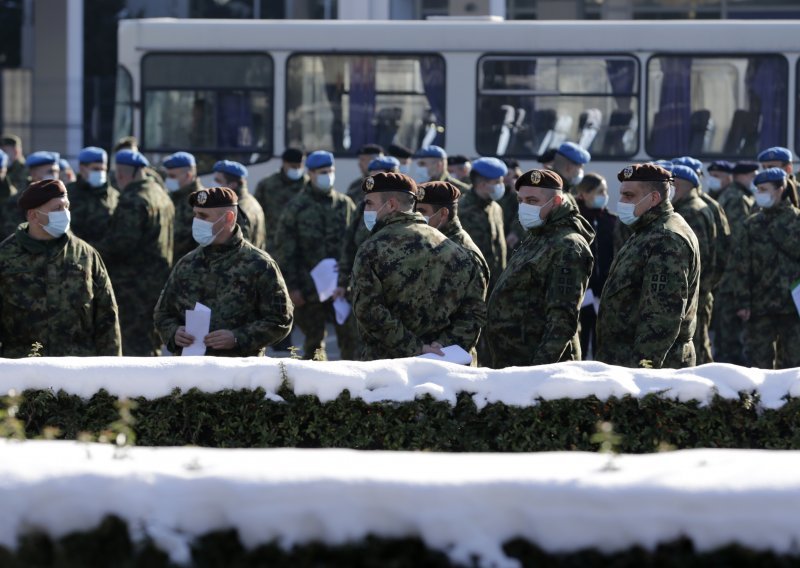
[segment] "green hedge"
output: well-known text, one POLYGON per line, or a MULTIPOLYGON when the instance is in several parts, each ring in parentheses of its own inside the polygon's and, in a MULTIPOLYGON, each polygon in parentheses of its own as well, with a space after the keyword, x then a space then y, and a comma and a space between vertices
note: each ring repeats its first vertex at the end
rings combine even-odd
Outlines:
MULTIPOLYGON (((235 531, 219 531, 200 537, 192 546, 192 566, 199 568, 273 567, 277 568, 328 567, 374 568, 425 567, 432 568, 456 566, 443 552, 429 549, 419 538, 392 539, 370 536, 358 542, 338 546, 310 543, 283 550, 275 544, 267 544, 250 551, 244 550, 235 531)), ((174 566, 152 541, 136 544, 131 541, 125 522, 114 516, 106 518, 95 530, 70 534, 56 541, 42 534, 29 534, 20 539, 18 550, 13 552, 0 547, 0 568, 86 568, 164 568, 174 566)), ((571 553, 550 554, 525 541, 517 539, 504 544, 506 555, 520 560, 523 566, 537 567, 592 568, 596 567, 635 568, 650 567, 673 568, 705 568, 711 566, 734 568, 750 567, 760 568, 797 567, 800 558, 769 552, 757 552, 734 545, 709 552, 697 553, 688 539, 682 539, 663 545, 651 552, 638 547, 611 554, 603 554, 594 550, 583 550, 571 553)))
MULTIPOLYGON (((359 399, 351 399, 347 390, 334 401, 322 403, 314 396, 297 396, 285 387, 279 393, 286 402, 267 401, 264 390, 227 391, 211 394, 193 390, 151 400, 135 399, 133 428, 137 445, 160 446, 348 448, 356 449, 517 452, 569 450, 597 451, 598 444, 592 440, 599 422, 610 422, 621 439, 615 449, 627 453, 646 453, 665 448, 735 448, 800 449, 800 399, 790 399, 778 410, 760 409, 757 399, 743 393, 738 401, 718 398, 705 407, 696 402, 683 403, 652 394, 640 399, 629 397, 604 401, 593 398, 543 401, 525 408, 492 403, 479 411, 467 393, 460 394, 455 406, 428 397, 405 403, 366 403, 359 399)), ((41 436, 47 427, 58 427, 62 439, 77 439, 81 432, 98 433, 118 419, 117 399, 102 390, 87 401, 73 395, 40 390, 22 392, 17 418, 23 421, 27 437, 41 436)))

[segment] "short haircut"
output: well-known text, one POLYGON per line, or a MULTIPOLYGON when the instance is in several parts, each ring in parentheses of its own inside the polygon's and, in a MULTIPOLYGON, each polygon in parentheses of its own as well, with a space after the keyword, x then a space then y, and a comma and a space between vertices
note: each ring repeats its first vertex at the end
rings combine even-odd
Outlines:
POLYGON ((670 187, 674 184, 670 181, 640 181, 639 183, 646 187, 650 192, 658 192, 662 199, 667 197, 670 187))
POLYGON ((384 203, 391 198, 395 198, 399 202, 401 206, 408 210, 412 209, 415 203, 416 199, 412 194, 403 192, 386 191, 388 192, 381 192, 385 194, 385 196, 383 201, 384 203))
POLYGON ((474 168, 469 171, 469 178, 473 186, 480 182, 485 182, 490 179, 480 175, 474 168))

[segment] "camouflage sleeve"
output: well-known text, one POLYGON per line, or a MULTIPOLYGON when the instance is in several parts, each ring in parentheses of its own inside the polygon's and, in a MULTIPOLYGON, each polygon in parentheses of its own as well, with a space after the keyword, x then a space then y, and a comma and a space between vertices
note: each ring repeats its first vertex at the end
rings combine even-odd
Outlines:
POLYGON ((507 263, 507 250, 505 225, 504 225, 502 208, 496 203, 494 203, 494 218, 496 225, 500 267, 505 270, 507 263))
POLYGON ((357 320, 359 331, 369 343, 381 345, 385 348, 385 352, 395 357, 419 355, 422 351, 423 343, 416 335, 406 328, 402 321, 393 315, 385 305, 383 293, 382 283, 366 259, 368 255, 362 253, 363 248, 356 257, 353 272, 353 313, 357 320))
POLYGON ((722 279, 728 263, 730 260, 732 241, 732 229, 724 209, 717 204, 714 204, 719 216, 718 226, 716 223, 714 229, 714 269, 713 286, 716 287, 722 279))
POLYGON ((175 294, 176 286, 176 281, 183 265, 180 261, 173 269, 160 294, 158 301, 154 310, 154 321, 155 327, 162 341, 170 352, 174 353, 178 353, 179 349, 174 341, 176 331, 180 326, 185 325, 185 315, 175 308, 177 301, 175 294))
POLYGON ((470 262, 469 270, 464 271, 468 279, 458 279, 453 282, 453 286, 463 290, 465 294, 457 309, 450 316, 450 326, 446 333, 441 336, 438 341, 442 346, 458 345, 468 351, 476 347, 481 330, 486 325, 487 317, 487 308, 485 300, 487 284, 481 272, 474 263, 470 262))
POLYGON ((357 248, 356 241, 356 234, 363 220, 363 207, 359 207, 354 215, 352 220, 347 226, 342 242, 341 250, 338 261, 338 287, 347 288, 351 285, 351 276, 357 248))
POLYGON ((684 217, 687 223, 697 237, 701 262, 701 287, 704 292, 711 290, 719 270, 718 262, 722 262, 720 258, 715 255, 714 244, 718 237, 713 217, 710 224, 702 214, 692 214, 684 217))
POLYGON ((563 354, 572 341, 577 331, 580 307, 593 266, 593 258, 589 250, 584 250, 573 244, 562 249, 549 269, 545 295, 545 313, 546 320, 540 341, 533 349, 531 365, 538 365, 552 363, 561 360, 563 354))
POLYGON ((641 361, 646 360, 651 362, 654 368, 661 368, 667 353, 678 336, 683 318, 688 306, 690 296, 694 291, 689 290, 690 274, 690 258, 691 252, 687 244, 675 237, 670 238, 662 237, 648 252, 647 262, 643 268, 640 299, 638 308, 639 320, 636 324, 635 340, 631 348, 631 360, 623 366, 639 367, 641 361))
POLYGON ((734 243, 734 248, 737 252, 732 262, 731 270, 735 276, 731 285, 735 305, 733 306, 735 310, 746 309, 750 309, 752 304, 751 299, 751 284, 752 280, 751 276, 752 272, 751 262, 752 249, 748 231, 746 225, 742 230, 737 233, 737 237, 734 243))
POLYGON ((93 291, 94 295, 93 307, 95 351, 98 356, 122 356, 121 335, 118 314, 118 309, 110 279, 105 266, 99 254, 94 253, 93 291))
POLYGON ((621 222, 617 222, 614 227, 613 236, 614 255, 616 256, 619 251, 633 232, 628 226, 621 222))
POLYGON ((127 203, 120 203, 111 218, 108 230, 99 242, 95 243, 95 247, 106 262, 115 258, 123 258, 138 246, 141 239, 143 225, 147 215, 145 204, 139 200, 127 200, 127 203))
POLYGON ((290 204, 279 218, 276 230, 276 261, 281 268, 285 284, 289 290, 302 290, 303 278, 301 272, 300 260, 297 249, 297 226, 294 208, 290 204))
POLYGON ((256 352, 260 349, 273 344, 285 338, 290 332, 293 321, 293 306, 289 298, 287 288, 278 265, 270 259, 266 265, 260 268, 257 288, 256 319, 245 325, 232 330, 241 351, 246 352, 256 352))

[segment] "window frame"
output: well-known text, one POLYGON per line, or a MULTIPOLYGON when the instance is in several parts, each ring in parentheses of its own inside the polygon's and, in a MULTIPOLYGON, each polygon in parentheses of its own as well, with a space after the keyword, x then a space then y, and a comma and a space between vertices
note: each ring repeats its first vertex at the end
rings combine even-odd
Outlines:
MULTIPOLYGON (((638 121, 641 114, 643 96, 645 92, 642 82, 642 63, 640 58, 635 52, 600 52, 588 54, 557 52, 527 52, 523 53, 495 52, 485 52, 477 59, 475 78, 475 95, 474 148, 478 151, 478 124, 479 100, 482 95, 480 86, 481 76, 481 66, 486 58, 528 58, 532 59, 547 58, 565 58, 606 60, 610 58, 620 58, 633 60, 635 66, 636 84, 638 88, 631 96, 637 103, 636 110, 633 115, 638 121)), ((606 161, 611 162, 634 158, 641 151, 641 123, 637 129, 635 139, 635 148, 629 154, 613 156, 592 152, 592 161, 606 161)), ((584 94, 580 93, 565 95, 558 93, 554 94, 531 95, 535 97, 559 97, 564 96, 581 98, 586 97, 606 96, 614 98, 614 94, 584 94)), ((536 155, 506 153, 503 157, 527 160, 536 159, 536 155)), ((520 91, 522 97, 524 90, 520 91)))
MULTIPOLYGON (((378 59, 382 57, 399 58, 417 58, 433 56, 441 60, 444 67, 444 99, 445 103, 444 114, 445 129, 442 135, 442 147, 446 147, 448 129, 447 125, 448 117, 447 92, 448 88, 447 59, 442 52, 410 52, 404 51, 392 52, 376 51, 372 52, 344 51, 321 52, 317 51, 295 51, 288 54, 285 60, 284 78, 284 101, 288 101, 284 105, 283 122, 284 126, 283 139, 284 148, 289 148, 288 112, 289 70, 290 61, 296 56, 311 57, 339 56, 344 57, 365 57, 370 56, 378 59)), ((355 159, 357 149, 353 149, 353 153, 343 153, 330 150, 334 157, 346 159, 351 158, 355 159)), ((409 94, 392 91, 384 91, 380 94, 397 95, 404 95, 409 94)), ((423 91, 422 96, 426 96, 423 91)))
POLYGON ((152 51, 146 53, 139 62, 140 79, 140 99, 141 110, 139 118, 140 132, 140 148, 142 152, 149 153, 169 154, 179 151, 188 151, 198 154, 225 155, 238 154, 256 154, 263 158, 258 161, 267 161, 273 158, 275 154, 275 138, 274 134, 275 118, 276 66, 272 54, 266 51, 152 51), (221 92, 240 91, 267 93, 270 102, 271 112, 270 128, 268 130, 268 140, 269 146, 263 151, 259 147, 225 149, 215 148, 180 148, 174 147, 152 148, 146 145, 146 92, 151 91, 166 91, 164 90, 183 91, 211 91, 217 93, 221 92), (146 60, 152 56, 164 56, 162 55, 183 56, 181 57, 218 55, 233 56, 266 56, 271 65, 270 90, 244 87, 234 89, 219 87, 209 87, 201 85, 191 89, 183 87, 177 88, 166 86, 146 87, 144 79, 145 75, 144 67, 146 60))
MULTIPOLYGON (((786 122, 786 126, 784 134, 784 140, 776 145, 786 146, 789 137, 788 120, 790 73, 789 61, 784 52, 729 52, 725 53, 705 52, 690 53, 676 52, 654 52, 647 57, 644 67, 644 76, 646 97, 644 103, 644 125, 643 129, 644 141, 644 151, 647 156, 654 159, 660 158, 652 153, 649 148, 650 130, 649 118, 650 112, 649 104, 650 84, 649 68, 652 61, 657 58, 664 57, 689 57, 693 59, 713 59, 728 60, 737 58, 770 57, 779 57, 783 62, 786 73, 787 89, 787 95, 783 100, 782 113, 786 122)), ((713 154, 702 153, 692 157, 703 161, 720 160, 726 159, 730 160, 755 159, 755 157, 749 158, 738 155, 732 155, 723 153, 713 154)))
POLYGON ((117 65, 117 74, 115 77, 115 91, 119 87, 118 82, 120 74, 124 75, 128 82, 127 104, 125 105, 129 114, 129 128, 127 133, 123 134, 117 131, 117 117, 118 107, 124 106, 119 102, 120 98, 119 93, 115 92, 114 103, 114 112, 112 130, 112 134, 117 141, 121 136, 130 136, 134 134, 135 117, 134 117, 137 104, 134 98, 134 83, 133 76, 129 69, 121 63, 117 65))

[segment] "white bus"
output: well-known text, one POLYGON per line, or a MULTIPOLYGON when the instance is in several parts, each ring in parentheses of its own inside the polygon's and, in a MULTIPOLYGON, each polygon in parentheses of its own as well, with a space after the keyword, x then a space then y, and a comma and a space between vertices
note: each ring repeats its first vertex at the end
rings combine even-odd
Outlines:
POLYGON ((249 165, 251 185, 279 166, 279 156, 287 146, 331 150, 336 156, 340 190, 358 174, 354 154, 361 144, 398 142, 413 149, 433 142, 452 154, 516 157, 524 168, 537 166, 536 156, 568 139, 589 149, 594 159, 586 169, 612 177, 627 163, 686 155, 704 159, 752 159, 762 149, 776 144, 799 150, 797 118, 800 21, 643 22, 639 21, 265 21, 148 19, 123 21, 119 30, 119 67, 114 134, 138 136, 143 151, 155 162, 178 149, 196 154, 202 172, 223 156, 249 165))

